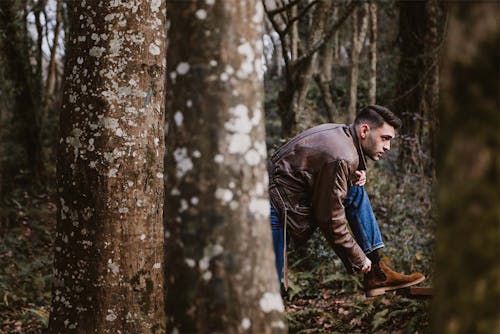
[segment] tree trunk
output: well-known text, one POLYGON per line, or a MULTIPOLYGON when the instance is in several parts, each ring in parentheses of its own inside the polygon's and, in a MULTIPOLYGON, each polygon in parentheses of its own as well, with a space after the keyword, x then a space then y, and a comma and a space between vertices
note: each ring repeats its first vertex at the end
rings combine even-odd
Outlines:
POLYGON ((264 34, 268 35, 270 40, 272 44, 272 57, 269 68, 266 70, 271 72, 271 76, 275 76, 279 78, 282 76, 283 72, 283 64, 282 66, 283 58, 282 50, 279 39, 275 37, 276 33, 275 33, 271 24, 267 18, 264 18, 264 34))
POLYGON ((368 104, 372 105, 376 103, 376 93, 377 71, 376 73, 377 65, 377 6, 376 2, 372 0, 369 5, 370 19, 370 40, 369 61, 370 65, 369 78, 368 104))
POLYGON ((169 43, 176 46, 168 50, 168 63, 171 64, 168 85, 167 121, 168 125, 166 165, 168 174, 166 190, 166 278, 167 286, 166 301, 169 333, 282 333, 286 331, 283 315, 283 305, 279 290, 269 227, 269 203, 266 190, 266 152, 262 106, 263 94, 261 28, 262 30, 261 1, 227 1, 206 4, 199 2, 169 2, 169 43))
MULTIPOLYGON (((36 59, 35 75, 34 77, 37 81, 37 88, 41 88, 35 92, 40 95, 43 88, 42 81, 43 76, 42 72, 43 62, 43 51, 42 46, 45 33, 44 32, 44 27, 41 21, 41 16, 44 11, 45 4, 45 0, 39 0, 33 3, 33 14, 35 18, 35 25, 37 33, 36 46, 35 61, 36 59)), ((43 18, 46 20, 46 17, 43 18)))
MULTIPOLYGON (((298 20, 292 23, 292 27, 290 35, 290 52, 291 50, 290 58, 291 62, 295 61, 298 57, 299 35, 298 24, 298 20)), ((290 12, 290 18, 295 18, 298 14, 298 5, 293 5, 295 6, 292 6, 289 12, 290 12)))
POLYGON ((498 333, 498 309, 500 273, 498 269, 499 214, 500 192, 498 150, 500 144, 498 98, 499 81, 498 72, 492 69, 498 69, 500 30, 498 24, 500 13, 498 3, 490 2, 449 2, 450 10, 447 38, 443 56, 442 87, 442 102, 440 108, 440 120, 438 166, 438 196, 439 222, 437 232, 436 269, 433 333, 498 333))
POLYGON ((58 186, 59 190, 57 232, 55 242, 55 270, 49 328, 50 334, 63 333, 164 333, 163 278, 163 227, 162 218, 163 204, 164 104, 165 40, 165 11, 160 2, 145 3, 141 0, 122 2, 105 2, 94 0, 85 4, 75 1, 68 2, 71 28, 69 38, 62 110, 60 120, 61 137, 58 155, 58 186))
POLYGON ((438 0, 430 0, 426 2, 427 24, 425 39, 425 44, 429 50, 427 57, 425 59, 425 68, 429 73, 426 78, 424 92, 425 96, 422 107, 424 119, 427 120, 426 125, 423 129, 423 135, 420 139, 422 147, 428 147, 428 154, 429 158, 425 161, 424 168, 425 172, 429 175, 435 176, 435 163, 436 155, 435 151, 436 143, 436 139, 435 135, 437 131, 437 113, 439 102, 439 61, 440 31, 442 30, 439 25, 439 7, 438 0))
POLYGON ((46 119, 48 115, 48 110, 52 103, 56 100, 54 96, 56 84, 57 74, 57 68, 56 57, 58 49, 60 32, 62 19, 62 0, 57 0, 56 11, 56 23, 53 32, 53 41, 50 56, 45 87, 45 91, 43 95, 41 118, 42 124, 46 119))
POLYGON ((320 48, 333 37, 335 33, 358 5, 358 2, 349 2, 341 16, 335 21, 330 24, 325 24, 325 11, 318 11, 318 8, 325 8, 333 4, 328 1, 309 2, 300 12, 297 17, 303 18, 311 8, 315 8, 314 18, 312 21, 314 24, 306 29, 307 40, 299 45, 305 48, 299 51, 298 58, 292 61, 288 58, 291 48, 289 38, 289 33, 295 22, 286 22, 286 20, 280 20, 274 17, 284 18, 279 15, 294 2, 279 7, 275 6, 271 7, 269 0, 263 2, 267 14, 282 43, 285 65, 285 87, 279 92, 277 101, 278 107, 278 111, 282 125, 281 137, 288 138, 294 135, 299 130, 297 127, 305 98, 307 94, 307 89, 313 73, 315 59, 320 48))
POLYGON ((0 4, 0 29, 3 33, 2 35, 6 69, 6 73, 13 86, 14 98, 12 112, 13 141, 20 144, 24 151, 24 159, 14 163, 17 168, 12 171, 18 174, 20 170, 28 171, 30 183, 41 181, 44 172, 43 163, 39 119, 39 92, 38 79, 31 67, 26 23, 21 16, 21 9, 16 1, 2 0, 0 4))
POLYGON ((437 50, 439 46, 438 30, 440 30, 437 23, 445 20, 439 20, 439 9, 436 0, 428 0, 424 2, 399 2, 400 14, 400 28, 399 39, 401 55, 398 73, 397 95, 393 109, 398 112, 403 122, 403 126, 400 137, 402 142, 400 150, 399 163, 401 170, 429 175, 433 175, 432 148, 432 133, 435 128, 435 113, 437 108, 438 94, 438 68, 437 50))
POLYGON ((356 9, 353 13, 352 20, 353 26, 352 24, 351 57, 351 65, 350 80, 349 99, 349 103, 347 117, 349 123, 354 120, 356 112, 357 93, 358 77, 358 60, 359 56, 357 51, 358 47, 358 13, 359 9, 356 9))
MULTIPOLYGON (((335 33, 333 38, 329 39, 320 49, 318 52, 316 74, 315 72, 314 78, 319 89, 327 112, 327 118, 328 122, 333 122, 337 115, 337 112, 333 100, 332 91, 330 85, 332 78, 333 63, 334 59, 335 46, 335 34, 338 39, 338 32, 335 33)), ((335 10, 332 2, 326 2, 323 9, 326 15, 326 21, 331 17, 336 21, 335 10)))
POLYGON ((276 73, 277 77, 282 77, 283 73, 283 65, 282 63, 283 55, 282 49, 279 45, 273 44, 274 46, 274 52, 273 56, 275 61, 276 67, 276 73))
POLYGON ((358 77, 359 75, 359 57, 364 45, 368 27, 369 9, 367 2, 363 7, 364 14, 363 15, 361 28, 358 28, 358 20, 360 8, 356 9, 353 14, 353 33, 351 53, 351 65, 350 88, 350 95, 348 111, 348 121, 352 122, 356 115, 358 77))
MULTIPOLYGON (((278 99, 279 112, 282 122, 282 137, 287 138, 291 137, 297 133, 300 129, 296 128, 298 123, 304 124, 302 120, 304 104, 311 80, 315 71, 315 63, 318 56, 318 52, 313 52, 309 57, 302 57, 291 64, 286 80, 287 85, 285 91, 280 91, 278 99)), ((305 42, 306 50, 312 50, 316 44, 324 39, 324 41, 318 51, 331 40, 332 36, 325 36, 325 26, 331 27, 326 24, 328 18, 327 14, 332 3, 326 2, 317 2, 312 13, 314 25, 310 27, 308 39, 305 42)))
MULTIPOLYGON (((337 63, 339 60, 339 49, 340 51, 339 42, 339 30, 336 30, 333 37, 333 46, 334 52, 333 50, 335 62, 336 61, 337 63)), ((335 23, 338 19, 338 8, 339 8, 337 4, 334 4, 333 7, 333 12, 332 17, 335 23)))

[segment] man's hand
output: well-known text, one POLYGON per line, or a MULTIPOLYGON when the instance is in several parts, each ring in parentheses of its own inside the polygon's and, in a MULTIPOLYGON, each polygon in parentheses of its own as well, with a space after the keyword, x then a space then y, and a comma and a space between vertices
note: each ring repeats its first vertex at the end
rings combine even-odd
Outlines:
POLYGON ((355 174, 357 175, 358 179, 356 183, 355 184, 363 187, 366 182, 366 174, 364 170, 362 171, 356 171, 355 174))
POLYGON ((361 269, 362 272, 364 273, 368 273, 371 269, 371 265, 372 263, 370 259, 366 258, 364 263, 361 269))

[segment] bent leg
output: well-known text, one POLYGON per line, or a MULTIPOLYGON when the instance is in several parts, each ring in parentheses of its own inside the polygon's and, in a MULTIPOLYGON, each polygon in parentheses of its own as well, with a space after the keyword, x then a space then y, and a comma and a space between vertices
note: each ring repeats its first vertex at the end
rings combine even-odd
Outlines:
POLYGON ((347 219, 355 240, 366 254, 370 253, 384 246, 379 228, 369 199, 365 189, 363 186, 354 185, 349 188, 343 204, 344 204, 347 219))
POLYGON ((383 261, 381 261, 376 250, 384 246, 378 226, 368 197, 363 186, 353 186, 349 188, 344 204, 347 218, 354 237, 362 249, 372 261, 372 270, 364 275, 363 285, 367 296, 375 296, 383 294, 387 291, 394 290, 414 285, 422 282, 425 278, 421 273, 415 273, 408 275, 400 274, 387 267, 383 261))

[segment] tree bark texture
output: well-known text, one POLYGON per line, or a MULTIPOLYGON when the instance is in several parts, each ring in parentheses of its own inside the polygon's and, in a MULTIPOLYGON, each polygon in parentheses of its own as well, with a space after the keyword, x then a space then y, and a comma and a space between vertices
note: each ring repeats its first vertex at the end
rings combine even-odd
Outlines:
POLYGON ((173 1, 168 4, 169 40, 168 62, 171 66, 168 75, 167 121, 168 125, 166 162, 168 175, 166 189, 166 302, 168 333, 282 333, 286 331, 283 315, 283 303, 280 295, 272 248, 267 187, 265 133, 264 135, 262 51, 261 36, 263 9, 260 1, 244 1, 229 0, 214 2, 181 2, 173 1))
POLYGON ((70 1, 68 5, 71 26, 68 40, 63 102, 60 118, 61 135, 58 156, 58 203, 57 232, 55 242, 55 268, 49 329, 50 334, 86 333, 164 333, 163 276, 163 221, 164 89, 166 60, 165 53, 165 6, 160 1, 144 2, 140 0, 123 2, 94 1, 70 1))
POLYGON ((500 120, 498 92, 500 87, 498 69, 500 30, 498 24, 500 13, 498 2, 458 2, 449 4, 450 12, 446 44, 444 48, 443 59, 439 141, 438 178, 439 182, 438 197, 439 222, 437 232, 436 269, 433 333, 495 333, 499 331, 498 312, 498 301, 500 297, 500 272, 498 268, 498 247, 500 238, 499 221, 500 188, 498 150, 500 139, 498 128, 500 120))

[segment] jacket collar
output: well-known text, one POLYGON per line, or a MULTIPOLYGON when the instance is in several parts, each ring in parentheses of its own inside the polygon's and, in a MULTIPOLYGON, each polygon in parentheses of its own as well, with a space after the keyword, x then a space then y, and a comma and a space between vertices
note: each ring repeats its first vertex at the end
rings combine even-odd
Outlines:
POLYGON ((355 130, 354 124, 349 125, 349 131, 353 139, 354 144, 357 150, 358 155, 359 157, 359 161, 358 170, 366 170, 367 163, 366 162, 366 158, 361 146, 359 142, 357 134, 355 130))

